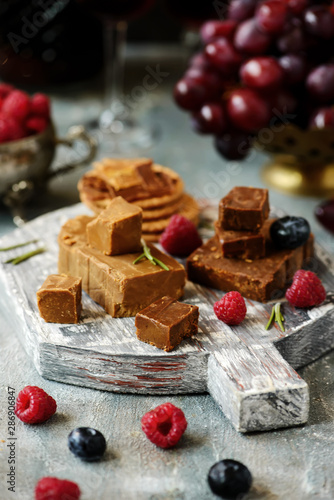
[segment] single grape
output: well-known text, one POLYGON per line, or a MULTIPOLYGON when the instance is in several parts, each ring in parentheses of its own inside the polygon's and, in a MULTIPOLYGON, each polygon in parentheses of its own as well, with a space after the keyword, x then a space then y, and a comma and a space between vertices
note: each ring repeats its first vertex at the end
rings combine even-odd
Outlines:
POLYGON ((306 86, 308 91, 317 101, 322 102, 328 102, 334 99, 334 64, 329 63, 317 67, 310 72, 307 78, 306 82, 306 86))
POLYGON ((198 110, 208 99, 212 98, 210 89, 209 89, 202 84, 200 84, 191 79, 183 78, 177 82, 174 88, 174 98, 176 102, 181 108, 192 111, 198 110))
POLYGON ((206 88, 214 95, 218 95, 223 89, 223 83, 221 77, 215 69, 201 68, 190 68, 185 72, 184 77, 185 79, 190 80, 206 88))
POLYGON ((304 14, 304 22, 305 28, 308 33, 312 35, 319 36, 320 38, 329 39, 334 36, 334 17, 327 5, 316 5, 307 9, 304 14))
POLYGON ((307 0, 283 0, 287 5, 290 13, 297 15, 297 16, 303 13, 303 12, 309 3, 309 1, 307 0))
POLYGON ((229 160, 239 160, 243 159, 248 155, 252 145, 252 141, 253 137, 244 133, 240 131, 228 131, 230 132, 219 136, 215 136, 214 143, 215 147, 220 154, 229 160))
POLYGON ((266 34, 260 31, 257 26, 255 19, 252 18, 243 22, 237 27, 234 38, 234 43, 237 50, 250 54, 258 55, 265 53, 269 47, 271 43, 271 38, 266 34))
POLYGON ((200 31, 201 38, 204 44, 207 44, 217 39, 222 37, 231 39, 237 26, 237 22, 232 20, 227 20, 221 21, 215 20, 211 20, 204 23, 201 28, 200 31))
POLYGON ((327 200, 323 202, 315 208, 315 215, 318 220, 323 226, 325 228, 332 233, 334 233, 334 201, 332 198, 331 200, 327 200))
POLYGON ((309 128, 317 128, 334 127, 334 111, 333 107, 330 107, 326 108, 322 108, 318 109, 311 115, 309 123, 309 128))
POLYGON ((293 94, 289 91, 285 89, 281 89, 271 95, 270 98, 270 108, 275 115, 275 110, 284 115, 288 114, 292 114, 296 111, 297 105, 297 101, 293 94))
POLYGON ((305 59, 303 56, 295 54, 287 54, 278 59, 279 64, 283 70, 284 82, 290 85, 294 85, 303 82, 306 76, 307 70, 307 64, 305 59))
POLYGON ((242 66, 240 70, 240 76, 243 83, 247 86, 260 89, 276 88, 281 84, 283 77, 283 71, 275 58, 262 56, 250 59, 245 63, 242 66))
POLYGON ((227 74, 233 72, 238 68, 242 61, 242 57, 237 51, 229 40, 225 38, 222 38, 208 44, 205 49, 205 53, 208 58, 212 64, 222 72, 227 74))
POLYGON ((204 52, 199 52, 194 54, 191 58, 189 62, 189 68, 197 68, 208 69, 212 69, 212 66, 205 54, 204 52))
POLYGON ((227 123, 224 110, 221 104, 217 103, 207 103, 201 108, 199 112, 195 113, 192 118, 192 123, 193 127, 197 132, 205 134, 214 134, 216 135, 221 134, 225 131, 227 127, 227 123))
POLYGON ((263 99, 251 89, 246 88, 242 88, 231 91, 227 99, 227 110, 229 118, 235 127, 244 131, 251 132, 256 132, 263 127, 267 126, 271 116, 269 107, 267 102, 263 99))
POLYGON ((257 2, 257 0, 232 0, 229 5, 227 14, 227 18, 238 22, 243 21, 253 16, 257 2))
POLYGON ((267 0, 260 5, 256 13, 256 21, 257 25, 262 31, 266 33, 273 34, 280 33, 284 26, 287 19, 288 10, 286 4, 280 0, 267 0))
POLYGON ((293 26, 288 32, 283 34, 282 36, 278 38, 277 43, 278 48, 283 54, 292 53, 299 53, 306 50, 309 46, 311 42, 309 35, 307 36, 303 30, 301 26, 293 26))

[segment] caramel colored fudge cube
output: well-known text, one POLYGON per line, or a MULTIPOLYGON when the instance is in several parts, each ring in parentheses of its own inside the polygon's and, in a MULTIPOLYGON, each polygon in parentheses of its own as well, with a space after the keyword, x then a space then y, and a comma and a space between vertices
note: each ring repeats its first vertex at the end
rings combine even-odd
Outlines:
POLYGON ((48 276, 41 287, 37 292, 37 303, 41 317, 47 322, 52 323, 78 323, 80 319, 81 309, 82 283, 81 278, 56 274, 48 276))
POLYGON ((219 243, 218 248, 222 257, 253 260, 261 258, 265 256, 266 246, 266 240, 270 230, 271 225, 275 219, 267 219, 264 223, 259 232, 245 231, 235 231, 222 229, 217 221, 215 224, 216 235, 219 243))
POLYGON ((100 251, 106 255, 116 255, 136 252, 141 249, 142 213, 142 209, 128 202, 119 196, 110 201, 107 208, 100 213, 94 220, 87 225, 87 239, 90 246, 100 251))
POLYGON ((219 210, 219 223, 222 229, 240 231, 240 230, 257 231, 261 228, 264 222, 268 218, 269 210, 268 189, 244 187, 235 187, 220 201, 219 210))
POLYGON ((135 320, 136 332, 138 339, 155 346, 166 351, 171 351, 185 338, 193 336, 198 330, 198 324, 199 310, 197 306, 178 302, 171 297, 165 296, 138 313, 135 320))
POLYGON ((170 296, 176 299, 180 298, 183 294, 186 278, 184 266, 170 256, 162 252, 153 245, 148 244, 153 256, 163 262, 169 269, 168 271, 146 259, 134 264, 135 259, 140 256, 142 252, 108 256, 89 246, 86 239, 86 226, 92 219, 85 216, 79 216, 69 220, 62 227, 58 237, 59 249, 58 272, 82 277, 82 287, 93 300, 100 304, 105 309, 107 313, 114 317, 125 317, 134 316, 140 311, 155 301, 166 295, 170 296))
POLYGON ((217 250, 218 241, 217 236, 211 239, 196 250, 188 257, 187 262, 188 279, 193 282, 224 291, 239 291, 241 295, 252 300, 263 302, 275 299, 284 290, 296 271, 308 263, 313 254, 313 248, 314 238, 312 234, 304 245, 292 250, 276 250, 270 241, 266 241, 266 257, 249 262, 244 260, 221 257, 217 250))

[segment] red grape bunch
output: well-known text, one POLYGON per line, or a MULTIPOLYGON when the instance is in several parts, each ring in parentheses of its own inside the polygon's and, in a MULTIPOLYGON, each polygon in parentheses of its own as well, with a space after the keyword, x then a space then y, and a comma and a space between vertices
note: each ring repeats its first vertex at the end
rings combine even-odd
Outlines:
POLYGON ((246 157, 252 145, 253 138, 264 128, 280 120, 291 123, 302 128, 314 127, 319 128, 334 126, 334 3, 311 0, 231 0, 228 7, 226 20, 211 20, 203 24, 200 32, 204 49, 193 57, 182 79, 178 81, 174 89, 174 97, 177 104, 191 113, 191 122, 195 131, 202 134, 214 134, 216 149, 227 159, 234 160, 246 157))

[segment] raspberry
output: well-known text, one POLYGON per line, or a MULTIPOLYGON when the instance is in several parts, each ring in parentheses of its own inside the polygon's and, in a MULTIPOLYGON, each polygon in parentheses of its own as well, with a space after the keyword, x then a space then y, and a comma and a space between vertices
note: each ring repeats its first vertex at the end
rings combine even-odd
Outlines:
POLYGON ((39 480, 35 488, 35 500, 79 500, 81 492, 77 484, 71 481, 66 480, 62 480, 55 477, 45 477, 39 480))
POLYGON ((27 386, 20 391, 17 397, 15 408, 15 413, 18 418, 25 423, 32 424, 41 423, 49 419, 56 411, 57 405, 55 400, 42 389, 36 386, 27 386))
POLYGON ((50 102, 48 97, 44 94, 40 93, 37 93, 32 96, 30 106, 31 114, 40 116, 46 119, 47 120, 49 120, 50 116, 50 102))
POLYGON ((8 116, 16 119, 22 122, 28 115, 30 111, 30 99, 28 95, 24 92, 19 90, 14 90, 9 94, 7 95, 3 103, 2 109, 2 113, 8 116))
POLYGON ((24 127, 21 123, 14 119, 6 116, 0 113, 0 143, 9 142, 7 141, 17 140, 22 138, 26 136, 26 131, 24 127))
POLYGON ((213 307, 216 315, 218 319, 229 325, 237 325, 241 323, 244 319, 246 315, 247 310, 246 305, 244 299, 238 291, 232 291, 225 294, 222 299, 216 302, 213 307))
POLYGON ((170 448, 177 444, 187 427, 187 422, 183 411, 175 406, 171 403, 165 403, 148 412, 141 419, 142 429, 150 441, 161 448, 170 448))
POLYGON ((8 94, 14 90, 14 88, 12 85, 4 83, 0 83, 0 98, 5 98, 8 94))
POLYGON ((195 250, 202 245, 202 240, 198 233, 195 225, 189 220, 183 216, 177 214, 172 216, 167 227, 160 237, 160 245, 169 253, 181 257, 190 255, 195 250))
POLYGON ((321 281, 316 274, 310 271, 298 270, 294 275, 292 284, 286 293, 286 297, 290 304, 297 307, 302 308, 319 305, 326 299, 326 292, 321 281))
POLYGON ((7 124, 9 131, 10 136, 10 140, 17 140, 23 138, 27 135, 25 127, 18 121, 12 118, 8 118, 7 120, 7 124))
POLYGON ((39 133, 45 130, 48 124, 48 120, 46 118, 39 116, 32 116, 27 119, 27 120, 25 124, 28 130, 29 131, 34 134, 35 133, 39 133))

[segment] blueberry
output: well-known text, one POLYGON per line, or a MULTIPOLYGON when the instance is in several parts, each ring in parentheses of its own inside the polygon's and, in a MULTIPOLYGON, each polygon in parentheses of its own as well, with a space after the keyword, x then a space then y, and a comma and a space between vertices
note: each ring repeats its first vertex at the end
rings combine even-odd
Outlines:
POLYGON ((246 466, 239 462, 231 459, 225 459, 218 462, 211 467, 209 471, 208 478, 209 485, 213 493, 225 499, 232 500, 239 498, 244 494, 248 492, 252 483, 252 475, 246 466))
POLYGON ((309 237, 310 233, 310 226, 307 220, 301 217, 290 216, 286 216, 276 220, 270 227, 270 236, 275 246, 279 249, 294 249, 305 244, 309 237))
POLYGON ((68 438, 68 445, 71 452, 75 455, 86 461, 95 461, 100 459, 103 455, 106 449, 106 441, 104 437, 101 432, 92 428, 86 427, 75 428, 69 435, 68 438))

